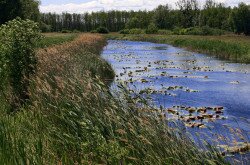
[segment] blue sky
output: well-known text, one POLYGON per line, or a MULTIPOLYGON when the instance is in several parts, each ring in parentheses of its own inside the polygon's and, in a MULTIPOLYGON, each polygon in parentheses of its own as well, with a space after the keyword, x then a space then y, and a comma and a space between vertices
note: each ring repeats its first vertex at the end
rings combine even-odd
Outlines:
MULTIPOLYGON (((151 10, 157 7, 158 5, 167 3, 174 8, 177 0, 41 0, 41 4, 40 8, 41 12, 53 12, 60 13, 64 12, 75 13, 80 13, 96 11, 105 10, 139 10, 148 9, 146 10, 151 10)), ((250 0, 216 0, 217 2, 221 2, 223 3, 227 6, 236 6, 240 2, 245 2, 246 4, 250 4, 250 0)), ((200 2, 200 7, 203 5, 206 0, 198 0, 199 4, 200 2)))

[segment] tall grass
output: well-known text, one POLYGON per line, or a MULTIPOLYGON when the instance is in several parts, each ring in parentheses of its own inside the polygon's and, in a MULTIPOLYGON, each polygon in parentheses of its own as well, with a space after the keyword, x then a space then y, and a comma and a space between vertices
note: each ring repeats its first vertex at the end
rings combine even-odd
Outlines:
POLYGON ((6 113, 8 106, 1 96, 2 102, 0 118, 0 164, 130 164, 225 164, 222 156, 216 151, 212 149, 198 149, 188 137, 183 130, 174 129, 168 128, 166 122, 159 111, 149 107, 139 108, 135 105, 141 100, 129 96, 124 88, 124 96, 119 99, 113 97, 105 80, 109 80, 113 78, 114 74, 110 66, 100 58, 99 54, 106 42, 104 38, 98 35, 90 35, 86 34, 78 37, 73 41, 44 49, 40 49, 37 53, 38 61, 38 73, 32 80, 29 92, 30 98, 30 103, 25 106, 21 111, 11 116, 6 113))
POLYGON ((109 38, 116 39, 121 39, 141 41, 146 41, 160 43, 164 43, 171 44, 175 46, 187 48, 190 50, 196 51, 198 52, 210 54, 222 59, 229 60, 236 62, 246 63, 250 63, 250 38, 241 36, 242 37, 236 36, 191 36, 169 35, 123 35, 113 34, 108 36, 109 38))

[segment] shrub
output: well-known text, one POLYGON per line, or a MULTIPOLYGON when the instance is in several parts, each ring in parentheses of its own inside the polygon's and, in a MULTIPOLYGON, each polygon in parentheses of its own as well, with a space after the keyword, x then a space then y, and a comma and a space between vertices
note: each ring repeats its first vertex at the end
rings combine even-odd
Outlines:
POLYGON ((180 33, 181 28, 177 27, 176 26, 173 30, 173 34, 177 35, 181 34, 180 33))
POLYGON ((60 32, 65 33, 72 33, 72 31, 64 29, 60 32))
POLYGON ((98 33, 104 34, 108 34, 109 32, 109 30, 107 28, 103 27, 99 27, 97 30, 98 33))
POLYGON ((0 65, 1 89, 7 92, 8 98, 11 104, 12 110, 16 110, 18 107, 22 106, 29 97, 28 92, 29 80, 31 76, 35 71, 37 61, 34 50, 38 41, 40 37, 39 30, 39 26, 35 22, 28 20, 22 20, 19 18, 8 22, 7 24, 0 27, 0 50, 1 54, 0 59, 0 65), (11 91, 7 91, 8 88, 11 91))
POLYGON ((136 29, 131 29, 129 30, 129 34, 145 34, 145 31, 143 29, 135 28, 136 29))
POLYGON ((173 34, 173 32, 169 30, 158 30, 157 34, 164 35, 169 35, 173 34))
POLYGON ((173 34, 180 35, 205 35, 203 36, 208 35, 221 35, 225 34, 225 31, 218 29, 211 28, 207 26, 202 26, 204 27, 197 27, 185 28, 187 29, 183 28, 180 28, 178 27, 173 30, 173 34))
POLYGON ((52 27, 50 26, 52 25, 48 25, 42 22, 40 24, 40 30, 43 32, 51 32, 52 27))
POLYGON ((81 33, 81 31, 75 29, 74 28, 73 33, 81 33))
POLYGON ((121 34, 129 34, 130 30, 128 29, 124 29, 119 32, 121 34))
POLYGON ((94 33, 98 33, 97 30, 92 30, 89 32, 94 33))
POLYGON ((157 27, 154 23, 150 23, 150 24, 146 30, 146 34, 156 34, 158 32, 158 28, 157 27))

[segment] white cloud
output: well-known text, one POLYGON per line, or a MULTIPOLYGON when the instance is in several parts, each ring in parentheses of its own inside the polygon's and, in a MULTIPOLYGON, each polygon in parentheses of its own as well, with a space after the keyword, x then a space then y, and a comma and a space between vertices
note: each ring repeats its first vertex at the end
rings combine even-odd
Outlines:
MULTIPOLYGON (((105 11, 110 10, 138 10, 142 10, 146 9, 147 10, 151 10, 157 7, 158 5, 167 3, 174 7, 177 0, 92 0, 92 1, 79 4, 69 3, 71 4, 50 5, 44 6, 40 6, 41 13, 42 12, 53 12, 60 13, 64 12, 75 13, 80 13, 96 11, 105 10, 105 11)), ((250 4, 250 0, 217 0, 217 2, 221 2, 226 4, 228 6, 234 6, 238 4, 240 2, 244 2, 248 4, 250 4)), ((198 1, 201 5, 204 4, 205 0, 198 0, 198 1)))

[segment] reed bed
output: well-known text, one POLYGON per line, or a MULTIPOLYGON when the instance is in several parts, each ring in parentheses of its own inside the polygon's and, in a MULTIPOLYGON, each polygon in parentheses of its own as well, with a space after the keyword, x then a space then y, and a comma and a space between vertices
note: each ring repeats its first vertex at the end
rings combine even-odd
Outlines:
POLYGON ((0 163, 3 164, 226 164, 222 156, 210 146, 202 149, 198 149, 187 135, 184 130, 169 128, 158 110, 145 106, 138 108, 137 105, 143 101, 139 97, 133 98, 126 92, 126 88, 120 87, 124 92, 120 95, 120 99, 113 96, 109 91, 108 82, 114 78, 114 74, 109 64, 102 60, 99 55, 106 42, 104 38, 99 35, 84 34, 79 36, 73 41, 60 45, 38 50, 37 52, 38 62, 38 71, 31 81, 31 86, 29 90, 30 102, 17 113, 12 115, 7 114, 8 105, 1 96, 2 101, 0 120, 0 150, 0 163))

